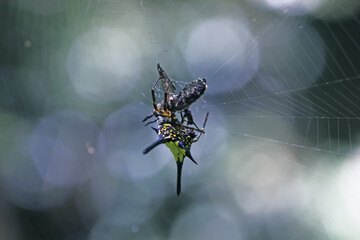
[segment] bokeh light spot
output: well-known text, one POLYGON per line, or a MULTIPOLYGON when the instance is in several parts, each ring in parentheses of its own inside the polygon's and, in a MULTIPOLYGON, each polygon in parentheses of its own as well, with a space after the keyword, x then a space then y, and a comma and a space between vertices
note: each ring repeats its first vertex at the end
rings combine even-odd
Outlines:
POLYGON ((189 69, 194 78, 203 77, 208 79, 209 90, 207 90, 208 94, 221 93, 232 91, 236 89, 241 89, 251 78, 258 68, 258 49, 256 40, 252 36, 248 28, 245 23, 233 21, 229 19, 216 18, 202 22, 198 27, 194 28, 188 38, 185 54, 189 69))
POLYGON ((98 164, 96 155, 88 153, 87 142, 97 142, 98 132, 97 127, 90 117, 78 112, 72 111, 60 111, 52 115, 42 118, 37 125, 31 141, 31 155, 35 163, 40 174, 45 180, 57 185, 72 186, 82 183, 89 179, 98 164))
POLYGON ((124 32, 109 28, 96 28, 79 37, 72 46, 69 52, 66 65, 68 74, 75 89, 81 96, 89 100, 97 102, 107 102, 121 99, 126 97, 129 91, 134 87, 137 80, 139 80, 139 72, 141 69, 141 56, 140 52, 132 39, 124 32))

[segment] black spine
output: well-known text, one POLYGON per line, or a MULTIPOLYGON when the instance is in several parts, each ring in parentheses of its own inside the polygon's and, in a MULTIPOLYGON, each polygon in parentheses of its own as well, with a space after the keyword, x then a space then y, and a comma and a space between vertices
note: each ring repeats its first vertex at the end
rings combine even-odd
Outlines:
POLYGON ((159 138, 159 139, 149 146, 143 151, 143 154, 146 154, 154 148, 160 144, 167 142, 162 138, 159 138))
POLYGON ((183 162, 178 161, 177 164, 177 195, 179 196, 181 192, 181 178, 182 168, 183 162))

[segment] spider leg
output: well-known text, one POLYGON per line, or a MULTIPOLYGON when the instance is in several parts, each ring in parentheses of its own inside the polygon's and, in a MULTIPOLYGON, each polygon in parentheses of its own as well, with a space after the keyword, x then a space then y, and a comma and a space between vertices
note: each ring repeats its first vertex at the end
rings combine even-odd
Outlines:
POLYGON ((199 128, 195 123, 194 121, 193 124, 196 128, 196 129, 201 131, 201 129, 199 129, 199 128))
POLYGON ((181 124, 183 124, 185 119, 184 118, 183 113, 184 112, 180 111, 181 120, 181 124))
POLYGON ((154 115, 154 112, 159 112, 159 110, 157 106, 155 94, 155 88, 157 84, 160 80, 160 78, 158 78, 156 82, 154 84, 151 90, 152 97, 153 103, 153 109, 154 109, 152 113, 144 118, 142 121, 143 122, 147 121, 150 118, 154 115))
POLYGON ((202 133, 205 133, 203 129, 197 129, 192 127, 186 126, 182 126, 182 127, 192 130, 202 133))
MULTIPOLYGON (((154 84, 151 90, 153 102, 153 107, 155 112, 159 113, 161 115, 167 116, 171 116, 171 113, 168 109, 167 111, 167 103, 165 100, 164 105, 164 110, 159 109, 157 105, 155 94, 155 88, 157 84, 160 80, 162 78, 158 78, 156 82, 154 84)), ((165 98, 166 100, 168 95, 166 91, 165 90, 165 98)))
POLYGON ((184 111, 184 118, 188 119, 187 120, 188 125, 191 124, 195 126, 197 130, 201 131, 199 127, 196 124, 193 119, 193 117, 190 110, 186 109, 184 111))
POLYGON ((150 124, 154 123, 158 121, 158 119, 153 120, 155 121, 147 122, 149 123, 145 124, 145 127, 150 124))
POLYGON ((168 109, 168 91, 169 87, 168 86, 164 93, 164 111, 167 111, 168 109))
POLYGON ((155 88, 157 84, 161 79, 162 78, 158 78, 156 82, 154 84, 151 90, 152 97, 153 101, 153 107, 155 112, 157 112, 162 115, 167 116, 171 116, 171 112, 168 109, 168 100, 167 102, 168 96, 168 87, 166 90, 164 94, 164 107, 163 105, 164 110, 159 109, 157 105, 155 94, 155 88))
POLYGON ((165 90, 164 88, 164 95, 163 110, 161 110, 161 114, 165 116, 170 117, 172 116, 172 112, 169 109, 169 86, 170 86, 169 84, 165 90))
POLYGON ((209 111, 206 115, 203 125, 203 126, 200 133, 193 141, 193 143, 197 142, 202 134, 204 133, 204 130, 208 119, 209 111))
POLYGON ((151 127, 156 133, 157 135, 158 133, 158 129, 157 129, 153 127, 151 127))
MULTIPOLYGON (((153 116, 153 113, 151 113, 151 114, 145 117, 142 121, 143 122, 147 121, 149 119, 153 116)), ((146 126, 146 125, 145 124, 145 126, 146 126)))
POLYGON ((157 106, 155 95, 155 88, 160 79, 159 77, 156 82, 154 84, 151 90, 153 102, 153 106, 155 111, 159 112, 159 110, 157 106))

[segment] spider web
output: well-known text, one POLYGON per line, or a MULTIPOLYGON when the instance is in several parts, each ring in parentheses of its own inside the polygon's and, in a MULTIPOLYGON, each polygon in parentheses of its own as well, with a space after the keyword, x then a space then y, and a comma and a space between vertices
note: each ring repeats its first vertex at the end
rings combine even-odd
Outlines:
MULTIPOLYGON (((282 33, 282 29, 290 34, 296 32, 298 38, 302 37, 302 41, 294 39, 295 45, 284 45, 282 55, 274 55, 262 56, 272 65, 260 63, 256 74, 239 89, 228 88, 227 92, 213 95, 206 94, 197 104, 203 109, 211 106, 222 109, 221 114, 233 124, 229 127, 211 125, 211 112, 207 130, 226 134, 240 142, 253 139, 290 147, 298 154, 303 155, 307 152, 316 152, 342 156, 353 156, 358 146, 358 132, 360 128, 360 99, 359 95, 360 81, 359 67, 360 59, 359 32, 355 30, 360 22, 359 16, 349 12, 347 19, 340 18, 320 21, 310 16, 291 16, 292 7, 285 7, 282 13, 277 13, 278 22, 269 24, 265 27, 256 25, 252 30, 253 40, 249 43, 248 48, 254 48, 256 41, 267 39, 272 31, 282 33), (315 40, 304 30, 311 27, 322 37, 324 54, 319 50, 315 40), (288 58, 294 59, 302 73, 299 77, 294 70, 294 66, 287 63, 288 58), (302 49, 305 53, 305 58, 299 59, 294 48, 302 49), (314 56, 324 65, 321 67, 313 61, 314 56), (314 63, 312 68, 303 62, 314 63), (289 24, 295 28, 286 28, 286 24, 289 24), (312 77, 314 71, 318 77, 312 77)), ((183 79, 182 66, 186 66, 183 53, 173 52, 170 41, 160 37, 170 33, 176 36, 177 30, 169 14, 163 10, 160 12, 147 1, 88 0, 84 12, 84 16, 91 16, 92 27, 111 25, 129 16, 139 16, 146 32, 145 42, 151 46, 151 54, 147 62, 152 64, 154 69, 157 62, 166 62, 169 56, 176 56, 179 60, 171 65, 177 65, 171 72, 164 67, 169 76, 175 81, 179 90, 188 82, 179 80, 183 79)), ((240 54, 244 59, 252 56, 241 51, 226 57, 219 66, 209 59, 208 65, 196 76, 208 78, 210 89, 213 81, 217 81, 218 73, 235 60, 240 54)), ((200 14, 211 10, 217 3, 211 0, 193 2, 194 11, 180 20, 185 27, 185 34, 190 33, 190 24, 197 21, 200 14)), ((149 82, 144 90, 135 90, 136 97, 131 97, 140 104, 151 107, 151 99, 147 89, 153 82, 149 82)), ((263 12, 252 12, 246 16, 251 20, 268 19, 275 14, 263 12)), ((158 4, 167 9, 178 6, 174 3, 166 1, 158 4)), ((156 95, 158 99, 162 99, 162 91, 158 86, 156 95)), ((304 162, 300 162, 301 167, 306 167, 304 162)))
MULTIPOLYGON (((286 49, 287 57, 295 58, 305 74, 299 77, 292 70, 293 66, 287 65, 285 57, 279 56, 275 59, 267 59, 273 63, 273 70, 278 77, 277 81, 273 80, 266 66, 260 65, 258 72, 240 91, 229 90, 226 96, 222 96, 216 100, 210 97, 204 97, 214 105, 224 109, 223 113, 226 118, 234 120, 240 120, 241 124, 229 129, 218 127, 209 127, 209 131, 219 131, 238 138, 250 138, 289 146, 298 149, 315 151, 338 155, 353 155, 358 143, 357 133, 359 129, 360 118, 359 95, 358 97, 360 78, 358 67, 359 57, 354 52, 359 52, 358 33, 353 31, 354 27, 341 20, 337 21, 327 21, 320 23, 309 17, 304 17, 302 21, 319 28, 322 36, 326 36, 325 50, 326 56, 321 55, 316 45, 306 32, 300 33, 308 40, 304 42, 297 41, 296 47, 307 51, 311 50, 323 61, 324 65, 323 69, 310 69, 319 73, 319 77, 311 84, 304 84, 302 79, 311 79, 311 75, 291 48, 286 49), (292 81, 288 84, 289 80, 276 66, 276 64, 284 64, 287 71, 291 73, 292 81), (235 109, 246 112, 251 110, 251 115, 241 116, 231 113, 235 109), (252 127, 266 125, 271 123, 274 128, 266 131, 252 127), (267 89, 263 88, 260 84, 267 84, 267 89), (275 126, 272 122, 278 122, 275 126), (252 126, 246 122, 250 122, 252 126)), ((210 64, 199 76, 204 77, 215 82, 214 77, 225 65, 231 63, 241 51, 227 58, 218 69, 210 64)), ((156 36, 150 32, 149 39, 152 45, 155 62, 159 61, 158 55, 163 54, 163 50, 156 36)), ((155 17, 149 14, 149 10, 141 0, 140 3, 145 20, 154 25, 155 17)), ((268 29, 261 29, 255 33, 254 40, 267 38, 268 29)), ((291 16, 286 15, 287 7, 281 21, 275 28, 279 30, 286 21, 293 21, 291 16)), ((196 13, 202 11, 215 2, 206 1, 200 5, 196 13)), ((352 15, 351 20, 359 23, 358 15, 352 15)), ((312 61, 311 57, 307 55, 307 61, 312 61)), ((186 19, 186 22, 192 21, 191 17, 186 19)), ((156 97, 161 98, 162 94, 160 92, 156 97)), ((270 24, 268 28, 275 27, 270 24)), ((304 25, 300 25, 301 30, 304 25)))
POLYGON ((262 137, 261 135, 253 135, 245 130, 236 132, 241 135, 289 145, 296 147, 336 154, 352 154, 353 150, 353 140, 352 131, 358 129, 359 119, 357 102, 360 98, 355 94, 359 89, 351 90, 355 81, 359 80, 360 76, 355 76, 315 85, 308 87, 304 87, 286 90, 269 94, 250 97, 246 97, 236 100, 220 103, 218 105, 235 104, 241 104, 250 109, 254 109, 258 115, 249 118, 253 120, 265 123, 270 119, 288 119, 291 123, 288 135, 284 138, 279 137, 276 131, 273 138, 262 137), (296 142, 292 141, 291 135, 296 125, 297 130, 304 133, 303 138, 296 142), (297 115, 290 115, 281 109, 286 108, 297 115), (309 102, 313 104, 314 108, 307 106, 309 102), (344 95, 342 91, 348 92, 348 96, 344 95), (340 141, 345 144, 340 148, 340 141), (308 96, 313 96, 314 100, 308 98, 308 96))
MULTIPOLYGON (((152 110, 150 89, 157 77, 156 62, 160 63, 170 78, 174 80, 178 91, 191 80, 200 77, 207 78, 209 87, 203 98, 190 108, 199 127, 206 112, 210 112, 205 136, 193 146, 194 155, 203 148, 210 153, 202 155, 200 170, 193 170, 185 163, 183 172, 184 188, 192 179, 192 171, 205 171, 202 176, 211 175, 211 164, 217 168, 231 156, 239 147, 250 146, 255 153, 263 151, 281 164, 288 162, 307 173, 316 172, 316 175, 327 176, 327 168, 315 167, 320 155, 330 163, 333 159, 344 161, 356 155, 359 142, 358 135, 360 128, 360 53, 359 14, 348 13, 346 18, 322 19, 323 16, 302 15, 295 12, 298 5, 291 4, 278 11, 258 8, 248 3, 253 1, 226 1, 222 2, 211 0, 187 1, 144 1, 89 0, 79 5, 83 16, 73 16, 75 20, 90 19, 88 27, 102 35, 102 26, 126 30, 139 47, 142 57, 129 62, 127 66, 136 67, 141 64, 143 73, 128 78, 127 85, 133 86, 124 103, 131 105, 135 102, 139 121, 152 110), (209 24, 223 24, 224 29, 218 28, 219 33, 236 41, 225 42, 217 41, 223 43, 216 53, 211 48, 200 58, 192 55, 200 45, 188 50, 186 45, 202 36, 194 34, 196 28, 205 31, 212 31, 201 23, 206 19, 215 19, 209 24), (239 41, 239 51, 229 51, 239 41), (229 28, 238 29, 239 35, 230 31, 229 28), (278 150, 283 148, 290 149, 290 153, 278 150), (243 25, 236 25, 236 21, 247 23, 243 25), (229 154, 216 154, 222 150, 229 154), (227 17, 218 21, 221 15, 227 17), (139 27, 143 33, 136 32, 139 27), (234 67, 238 63, 243 67, 234 67)), ((176 207, 153 205, 142 201, 130 186, 123 192, 132 196, 120 198, 119 212, 113 220, 100 219, 112 223, 118 220, 133 224, 130 231, 142 233, 147 226, 141 223, 140 215, 151 216, 158 208, 167 212, 164 216, 169 217, 176 207)), ((169 239, 191 239, 185 235, 192 227, 182 228, 178 227, 182 217, 186 219, 186 215, 182 215, 173 223, 166 223, 176 237, 176 229, 184 229, 179 233, 179 238, 174 237, 169 239)), ((211 219, 212 208, 208 207, 206 212, 198 208, 193 211, 211 219)), ((156 96, 159 102, 164 95, 159 85, 156 96)), ((230 223, 225 225, 235 234, 238 228, 230 223)), ((144 170, 144 175, 156 168, 152 166, 144 170)), ((237 200, 237 184, 232 192, 237 200)), ((97 42, 93 41, 93 52, 96 52, 97 42)), ((112 162, 118 162, 120 158, 116 154, 112 162)), ((168 154, 173 162, 171 153, 163 151, 162 155, 168 154)), ((152 191, 141 189, 152 197, 152 191)), ((339 6, 339 11, 348 11, 343 6, 339 6)), ((161 184, 173 182, 161 179, 161 184)), ((203 221, 195 222, 193 226, 199 226, 203 221)), ((131 154, 131 159, 138 159, 139 150, 134 158, 131 154)), ((221 187, 214 189, 226 194, 221 187)), ((144 131, 137 138, 146 137, 144 131)), ((262 201, 260 196, 252 202, 262 201)), ((129 58, 128 53, 118 52, 124 55, 129 58)), ((118 66, 109 66, 110 71, 118 66)), ((203 229, 212 229, 207 224, 203 229)), ((316 6, 314 0, 309 6, 316 6)), ((221 236, 225 239, 234 238, 221 236)), ((167 171, 169 175, 175 172, 167 171)), ((157 183, 154 189, 161 185, 157 183)))

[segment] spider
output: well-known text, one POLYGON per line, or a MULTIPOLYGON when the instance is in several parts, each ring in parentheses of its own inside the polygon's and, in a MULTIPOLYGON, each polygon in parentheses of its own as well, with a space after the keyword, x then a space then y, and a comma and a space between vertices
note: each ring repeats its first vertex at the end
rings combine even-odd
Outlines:
POLYGON ((183 126, 178 120, 174 120, 172 124, 165 121, 160 123, 158 129, 151 127, 159 135, 159 139, 149 146, 143 151, 143 154, 147 154, 149 152, 154 148, 159 145, 163 143, 168 147, 169 147, 174 156, 175 160, 177 164, 177 194, 179 197, 181 190, 181 176, 183 161, 186 156, 191 159, 196 165, 197 163, 192 156, 190 152, 191 145, 199 140, 200 136, 204 133, 205 125, 206 125, 209 113, 207 113, 201 130, 183 126), (197 131, 201 132, 198 134, 194 133, 197 131))
POLYGON ((160 76, 154 84, 151 90, 153 103, 153 112, 141 121, 145 122, 154 115, 157 119, 153 121, 147 123, 145 126, 151 123, 158 121, 159 115, 168 119, 176 118, 175 112, 180 111, 181 113, 181 123, 182 123, 186 120, 188 125, 193 123, 198 130, 199 129, 194 122, 191 112, 188 108, 193 103, 197 101, 204 93, 207 88, 206 79, 200 78, 191 82, 185 86, 183 90, 176 94, 176 88, 174 84, 171 79, 167 76, 166 72, 162 68, 158 62, 157 67, 160 76), (164 98, 163 102, 159 103, 156 102, 155 93, 155 88, 157 84, 161 79, 161 81, 164 92, 164 98), (183 111, 185 115, 182 115, 183 111))

